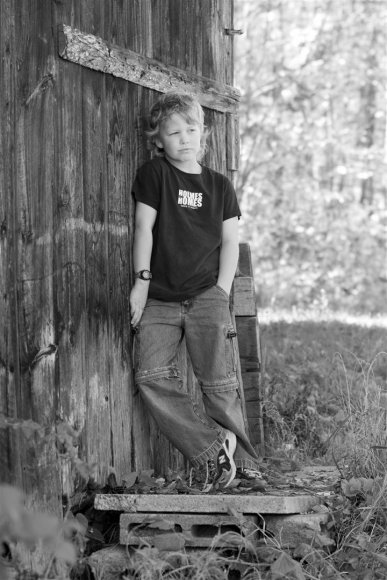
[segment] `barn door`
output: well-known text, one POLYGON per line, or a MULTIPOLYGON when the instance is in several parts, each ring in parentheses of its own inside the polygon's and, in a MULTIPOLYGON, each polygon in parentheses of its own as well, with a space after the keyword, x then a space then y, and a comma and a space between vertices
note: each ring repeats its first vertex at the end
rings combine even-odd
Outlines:
MULTIPOLYGON (((152 92, 166 92, 170 90, 181 90, 196 94, 200 102, 207 112, 207 121, 212 129, 212 141, 209 146, 209 164, 226 174, 233 180, 238 162, 238 109, 239 93, 235 88, 228 84, 155 60, 137 52, 115 45, 110 44, 100 37, 82 32, 67 25, 60 25, 59 30, 59 54, 64 59, 90 69, 124 79, 152 92)), ((181 468, 183 461, 179 453, 170 446, 151 421, 151 452, 153 465, 157 471, 164 472, 166 468, 181 468)), ((198 404, 201 399, 198 385, 193 375, 183 343, 180 359, 180 364, 186 388, 198 404)), ((234 31, 230 28, 225 28, 221 33, 230 40, 234 31)), ((136 441, 139 447, 143 446, 145 455, 147 451, 147 442, 136 441)), ((227 76, 231 81, 232 75, 230 59, 227 76)), ((225 60, 224 55, 218 55, 220 59, 225 60)), ((217 48, 214 41, 213 51, 217 48)), ((140 118, 139 127, 142 123, 140 118)))

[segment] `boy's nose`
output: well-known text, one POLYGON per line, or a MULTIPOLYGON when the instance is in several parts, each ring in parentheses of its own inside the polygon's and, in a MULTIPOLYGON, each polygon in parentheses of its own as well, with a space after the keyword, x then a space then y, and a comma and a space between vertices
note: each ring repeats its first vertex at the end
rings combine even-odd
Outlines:
POLYGON ((182 133, 181 136, 181 142, 184 143, 185 143, 189 141, 189 137, 188 134, 182 133))

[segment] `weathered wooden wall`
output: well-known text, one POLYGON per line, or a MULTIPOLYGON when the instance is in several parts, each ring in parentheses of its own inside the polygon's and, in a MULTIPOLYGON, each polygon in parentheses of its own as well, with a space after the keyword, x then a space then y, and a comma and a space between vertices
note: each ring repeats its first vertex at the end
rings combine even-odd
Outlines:
MULTIPOLYGON (((102 482, 112 466, 120 477, 126 472, 162 463, 178 464, 182 460, 162 441, 153 426, 149 424, 133 384, 128 300, 132 274, 131 253, 133 206, 129 190, 137 168, 148 156, 142 131, 142 118, 156 94, 151 90, 61 59, 58 53, 58 26, 65 24, 170 65, 232 85, 232 37, 225 32, 232 28, 232 0, 2 0, 0 7, 1 46, 0 75, 1 136, 0 141, 0 382, 0 413, 15 422, 12 428, 0 429, 0 457, 1 481, 13 482, 47 505, 59 509, 61 494, 73 491, 74 473, 68 459, 58 459, 57 427, 61 421, 81 432, 77 454, 95 468, 96 477, 102 482), (43 435, 26 423, 31 419, 45 428, 43 435)), ((225 114, 207 110, 207 121, 213 128, 206 162, 231 176, 236 162, 235 150, 227 155, 226 135, 236 121, 225 114)))

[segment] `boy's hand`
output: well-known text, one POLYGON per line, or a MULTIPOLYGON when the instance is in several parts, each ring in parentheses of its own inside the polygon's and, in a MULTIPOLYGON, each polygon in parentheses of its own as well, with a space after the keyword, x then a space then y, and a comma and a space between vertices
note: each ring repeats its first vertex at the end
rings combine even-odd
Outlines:
POLYGON ((136 327, 139 323, 141 319, 145 306, 147 299, 149 287, 149 281, 137 280, 134 285, 130 294, 130 301, 131 323, 133 327, 136 327))

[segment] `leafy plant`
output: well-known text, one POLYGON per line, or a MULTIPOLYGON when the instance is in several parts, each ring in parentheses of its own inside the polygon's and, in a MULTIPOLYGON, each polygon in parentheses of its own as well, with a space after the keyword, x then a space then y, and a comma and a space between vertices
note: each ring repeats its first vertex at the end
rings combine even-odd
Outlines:
POLYGON ((31 573, 29 555, 39 546, 44 553, 46 562, 45 566, 38 570, 33 570, 37 578, 46 580, 54 574, 66 575, 66 569, 76 561, 77 555, 72 538, 76 535, 84 532, 83 524, 78 520, 67 518, 62 521, 52 515, 41 512, 32 512, 26 509, 24 495, 13 486, 3 485, 0 488, 0 544, 7 548, 8 562, 0 562, 0 572, 5 575, 5 565, 14 568, 17 572, 16 578, 22 578, 27 572, 31 573))

